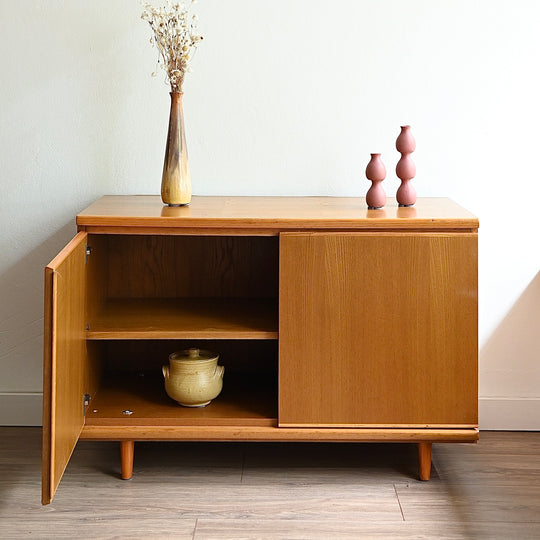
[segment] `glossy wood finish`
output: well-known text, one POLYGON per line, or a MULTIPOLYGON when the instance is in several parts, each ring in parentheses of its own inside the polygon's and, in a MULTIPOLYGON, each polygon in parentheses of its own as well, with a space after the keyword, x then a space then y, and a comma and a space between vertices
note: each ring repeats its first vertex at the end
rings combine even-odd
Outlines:
MULTIPOLYGON (((78 431, 66 420, 71 439, 120 440, 126 476, 131 466, 135 440, 278 441, 397 441, 430 445, 434 442, 474 442, 478 439, 476 408, 476 218, 447 199, 421 199, 414 208, 398 208, 394 200, 382 211, 368 211, 362 198, 314 198, 196 197, 188 208, 164 208, 158 197, 105 197, 77 216, 78 228, 86 233, 91 252, 87 257, 78 242, 67 247, 56 262, 77 260, 69 272, 47 270, 45 379, 54 381, 55 351, 71 331, 72 364, 60 368, 70 382, 65 410, 79 410, 78 431), (182 409, 166 396, 161 379, 148 383, 175 349, 207 345, 222 354, 226 369, 223 394, 205 409, 182 409), (52 284, 69 280, 64 302, 75 310, 77 315, 55 322, 57 307, 52 284), (82 394, 93 397, 83 419, 82 394), (130 378, 148 370, 150 379, 130 378), (279 346, 279 385, 277 391, 279 346)), ((54 444, 44 445, 44 502, 49 502, 61 472, 54 463, 54 444)), ((44 408, 48 417, 55 414, 55 390, 51 381, 44 408)), ((52 422, 45 429, 47 441, 59 439, 52 422)), ((425 468, 425 451, 419 459, 425 468)))
POLYGON ((420 480, 425 481, 430 480, 431 474, 431 469, 432 447, 432 443, 420 442, 418 445, 419 469, 419 474, 420 480))
POLYGON ((360 233, 284 233, 281 238, 280 267, 280 321, 279 426, 333 425, 348 426, 372 424, 393 427, 403 425, 431 426, 440 425, 477 425, 477 266, 477 240, 476 235, 360 233))
POLYGON ((298 428, 290 428, 243 425, 239 426, 207 425, 203 426, 181 425, 150 425, 126 424, 119 426, 97 424, 93 425, 86 423, 79 438, 89 440, 117 440, 128 439, 132 440, 207 441, 255 441, 310 442, 314 441, 327 442, 400 442, 415 443, 419 442, 448 443, 475 443, 478 439, 478 431, 470 428, 458 429, 438 428, 316 428, 312 427, 298 428))
POLYGON ((133 474, 134 448, 134 441, 130 440, 120 441, 121 472, 121 478, 124 480, 128 480, 132 478, 133 474))
POLYGON ((44 347, 44 386, 42 500, 45 505, 52 499, 84 424, 83 394, 87 391, 88 374, 89 370, 84 331, 86 282, 85 261, 86 233, 79 233, 47 267, 45 271, 45 324, 44 347))
POLYGON ((277 302, 266 300, 187 298, 178 299, 125 298, 123 299, 112 299, 106 302, 103 309, 90 324, 86 335, 89 340, 138 339, 278 339, 277 302))
POLYGON ((221 229, 232 229, 251 230, 258 234, 263 234, 265 230, 316 229, 415 229, 419 230, 448 229, 478 229, 478 219, 449 199, 435 198, 420 198, 414 207, 399 208, 395 199, 389 199, 384 210, 368 210, 364 198, 294 197, 193 197, 190 207, 172 208, 164 207, 158 196, 105 196, 77 215, 77 224, 90 232, 100 232, 101 227, 109 227, 108 234, 116 227, 120 231, 126 228, 156 228, 169 227, 173 229, 193 228, 197 230, 214 229, 218 235, 221 229))

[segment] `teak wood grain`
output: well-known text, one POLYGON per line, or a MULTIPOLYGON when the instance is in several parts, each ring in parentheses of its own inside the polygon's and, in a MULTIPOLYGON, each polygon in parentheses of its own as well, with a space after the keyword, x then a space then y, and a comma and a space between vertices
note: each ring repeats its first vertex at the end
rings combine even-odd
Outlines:
POLYGON ((45 271, 45 297, 47 303, 45 307, 44 374, 44 400, 43 437, 43 481, 42 500, 46 504, 52 499, 84 424, 83 407, 83 395, 88 390, 86 384, 89 378, 89 369, 84 331, 86 286, 85 259, 86 233, 79 233, 50 264, 45 271))
POLYGON ((158 197, 104 197, 76 217, 80 233, 46 269, 45 306, 43 503, 50 502, 77 438, 122 441, 123 475, 130 477, 135 440, 350 441, 401 441, 419 444, 421 475, 426 476, 430 462, 428 450, 432 442, 474 442, 477 438, 477 268, 477 218, 447 199, 419 199, 414 208, 399 208, 393 200, 381 211, 367 210, 363 198, 195 197, 188 208, 164 208, 158 197), (224 393, 205 409, 183 410, 165 395, 161 379, 151 384, 129 378, 142 370, 158 375, 170 352, 194 346, 214 348, 226 367, 224 393), (85 411, 83 405, 84 393, 93 398, 85 411), (247 385, 236 384, 243 377, 247 385))
POLYGON ((389 199, 386 207, 382 210, 368 210, 364 198, 316 197, 193 197, 191 206, 175 208, 163 206, 158 196, 105 196, 77 215, 77 225, 91 232, 99 232, 100 227, 137 228, 161 227, 207 229, 229 229, 252 230, 259 234, 270 228, 276 231, 307 228, 316 229, 445 229, 478 229, 478 218, 450 200, 442 198, 420 198, 414 207, 399 207, 394 199, 389 199))
POLYGON ((152 373, 146 374, 134 373, 106 374, 102 385, 92 402, 87 414, 86 426, 116 426, 119 436, 132 426, 164 427, 179 426, 221 426, 275 426, 277 422, 277 402, 275 381, 268 377, 258 375, 242 377, 234 373, 228 373, 226 368, 227 383, 220 395, 204 408, 196 408, 182 407, 165 394, 163 387, 163 378, 152 373), (132 412, 129 416, 122 414, 126 409, 132 412))
POLYGON ((351 233, 286 233, 281 236, 280 274, 281 282, 280 297, 279 426, 331 425, 434 425, 477 424, 477 298, 476 235, 407 235, 351 233))
POLYGON ((114 298, 107 301, 102 309, 89 324, 87 340, 134 339, 274 339, 278 339, 277 302, 268 299, 248 300, 244 299, 168 298, 130 298, 118 299, 114 298))
POLYGON ((478 440, 478 429, 444 429, 378 428, 345 428, 285 427, 216 425, 195 426, 189 425, 129 425, 119 426, 86 424, 81 434, 81 439, 94 440, 148 440, 207 441, 289 441, 304 442, 315 441, 338 442, 344 441, 359 442, 400 442, 415 443, 419 442, 474 443, 478 440))
MULTIPOLYGON (((146 236, 112 235, 107 237, 107 297, 112 298, 150 298, 154 297, 161 298, 278 298, 278 268, 279 246, 277 238, 172 236, 146 236)), ((99 241, 100 235, 91 235, 90 244, 99 241)))

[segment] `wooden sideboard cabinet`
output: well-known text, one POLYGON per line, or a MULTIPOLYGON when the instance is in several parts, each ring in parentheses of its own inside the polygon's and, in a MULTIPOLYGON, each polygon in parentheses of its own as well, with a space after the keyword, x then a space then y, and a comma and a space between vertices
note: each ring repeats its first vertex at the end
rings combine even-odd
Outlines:
POLYGON ((78 439, 120 441, 122 478, 132 476, 134 440, 260 441, 368 441, 409 442, 418 444, 420 479, 429 480, 432 442, 473 442, 477 440, 477 218, 447 199, 421 198, 414 207, 400 207, 392 200, 384 210, 368 210, 362 198, 194 197, 190 207, 164 207, 157 196, 105 196, 77 216, 78 233, 45 270, 44 422, 43 427, 43 504, 51 502, 78 439), (223 392, 205 408, 183 408, 166 396, 161 369, 171 352, 198 346, 218 352, 225 371, 223 392))

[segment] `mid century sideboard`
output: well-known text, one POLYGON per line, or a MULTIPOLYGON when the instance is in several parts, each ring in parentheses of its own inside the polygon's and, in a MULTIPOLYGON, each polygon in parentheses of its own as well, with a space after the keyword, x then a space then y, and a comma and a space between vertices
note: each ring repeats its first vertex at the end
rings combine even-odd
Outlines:
POLYGON ((218 441, 368 441, 409 442, 419 445, 419 478, 429 480, 432 443, 471 442, 477 441, 477 218, 448 199, 423 198, 414 207, 400 207, 392 200, 383 210, 369 210, 362 198, 194 197, 189 207, 170 208, 153 196, 105 196, 77 216, 78 233, 45 269, 44 417, 43 442, 43 504, 51 502, 78 439, 120 441, 122 478, 132 476, 134 440, 218 441), (182 408, 165 394, 161 369, 171 352, 196 346, 217 351, 225 368, 223 393, 205 408, 182 408))

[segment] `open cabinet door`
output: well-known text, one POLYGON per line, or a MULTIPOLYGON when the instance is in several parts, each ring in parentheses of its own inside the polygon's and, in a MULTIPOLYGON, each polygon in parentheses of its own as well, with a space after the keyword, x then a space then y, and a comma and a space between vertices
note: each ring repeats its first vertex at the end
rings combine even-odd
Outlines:
POLYGON ((44 343, 44 374, 42 477, 42 503, 47 504, 51 502, 83 427, 84 421, 84 407, 83 402, 88 371, 85 333, 86 327, 86 245, 87 233, 81 231, 45 269, 45 320, 44 343))

